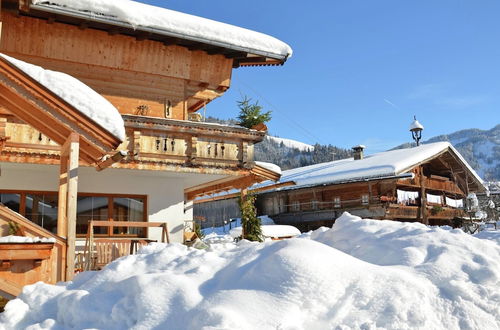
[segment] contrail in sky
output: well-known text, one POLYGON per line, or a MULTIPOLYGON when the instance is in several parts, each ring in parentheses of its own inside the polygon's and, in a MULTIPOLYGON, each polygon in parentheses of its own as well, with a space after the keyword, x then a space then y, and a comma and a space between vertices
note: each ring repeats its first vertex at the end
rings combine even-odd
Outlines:
POLYGON ((400 108, 396 105, 390 101, 384 98, 383 100, 388 104, 395 108, 396 109, 400 110, 400 108))

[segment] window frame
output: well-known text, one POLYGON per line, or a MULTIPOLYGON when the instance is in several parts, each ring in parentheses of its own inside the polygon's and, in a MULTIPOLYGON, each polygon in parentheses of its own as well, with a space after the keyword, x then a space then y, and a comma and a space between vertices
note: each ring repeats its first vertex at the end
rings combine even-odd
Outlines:
MULTIPOLYGON (((113 214, 114 216, 114 207, 113 198, 130 198, 143 199, 143 217, 142 222, 148 222, 148 195, 136 194, 106 193, 78 192, 76 197, 107 197, 108 201, 108 214, 107 221, 114 221, 113 214)), ((55 195, 58 197, 58 191, 30 190, 0 189, 0 194, 20 194, 20 201, 19 212, 24 218, 26 215, 26 195, 55 195)), ((108 234, 95 234, 94 237, 139 237, 138 235, 130 234, 113 234, 113 225, 107 228, 108 234)), ((145 237, 148 237, 149 231, 147 227, 142 230, 144 230, 145 237)), ((76 234, 76 238, 82 238, 86 236, 86 234, 76 234)))

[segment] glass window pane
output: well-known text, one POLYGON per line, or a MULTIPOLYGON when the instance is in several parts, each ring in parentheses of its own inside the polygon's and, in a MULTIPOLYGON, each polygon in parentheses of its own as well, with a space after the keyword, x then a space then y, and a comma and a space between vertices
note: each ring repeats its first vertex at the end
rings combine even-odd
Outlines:
POLYGON ((20 209, 20 194, 10 193, 1 193, 0 196, 0 202, 12 210, 19 213, 20 209))
MULTIPOLYGON (((108 210, 108 197, 81 196, 77 198, 77 223, 76 234, 87 234, 88 224, 89 220, 97 220, 106 221, 109 219, 108 210)), ((94 234, 108 234, 108 227, 94 227, 94 234)))
MULTIPOLYGON (((113 217, 114 221, 125 221, 140 222, 144 221, 144 200, 141 198, 137 198, 115 197, 113 200, 113 217)), ((145 232, 144 228, 116 227, 114 227, 113 234, 126 235, 136 235, 141 237, 145 237, 145 232)))
POLYGON ((57 233, 58 200, 57 194, 50 194, 27 194, 26 198, 25 217, 33 222, 46 229, 53 233, 57 233))

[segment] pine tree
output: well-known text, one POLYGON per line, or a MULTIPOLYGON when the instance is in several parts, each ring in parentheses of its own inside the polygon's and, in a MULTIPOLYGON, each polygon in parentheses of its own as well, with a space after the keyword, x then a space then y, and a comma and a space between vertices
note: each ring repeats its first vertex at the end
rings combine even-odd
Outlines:
POLYGON ((262 241, 262 235, 260 219, 255 215, 257 214, 255 204, 256 196, 249 194, 245 196, 240 196, 239 201, 239 205, 241 213, 242 233, 242 238, 252 241, 262 241))
POLYGON ((263 113, 261 111, 263 106, 258 105, 258 101, 252 104, 250 103, 251 99, 245 96, 243 100, 237 102, 240 110, 239 116, 238 114, 239 125, 247 128, 251 128, 259 124, 267 122, 271 120, 271 111, 263 113))

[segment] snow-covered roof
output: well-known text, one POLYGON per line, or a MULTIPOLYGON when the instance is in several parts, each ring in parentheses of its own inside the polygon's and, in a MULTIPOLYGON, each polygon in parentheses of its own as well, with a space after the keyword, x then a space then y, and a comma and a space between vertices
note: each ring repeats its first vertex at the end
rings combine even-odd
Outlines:
MULTIPOLYGON (((477 181, 482 182, 481 178, 477 174, 467 163, 455 148, 449 142, 439 142, 437 143, 427 144, 412 148, 393 150, 366 156, 360 160, 355 160, 352 158, 317 164, 283 171, 279 182, 295 181, 296 185, 283 187, 277 189, 284 190, 302 188, 309 186, 352 182, 404 175, 409 170, 420 163, 433 158, 438 154, 449 149, 453 151, 454 153, 470 171, 477 181)), ((269 185, 275 184, 274 182, 267 181, 253 186, 253 188, 259 188, 269 185)))
POLYGON ((282 172, 281 168, 277 165, 272 163, 266 162, 256 161, 255 164, 266 169, 276 173, 278 174, 282 174, 282 172))
POLYGON ((89 87, 77 79, 67 74, 60 72, 48 70, 43 68, 11 57, 0 53, 0 56, 68 103, 122 141, 125 140, 125 133, 124 122, 119 112, 112 104, 99 94, 89 87))
POLYGON ((78 17, 85 17, 86 20, 127 27, 131 26, 132 28, 198 42, 207 43, 212 45, 269 57, 281 60, 285 60, 292 55, 292 48, 285 43, 269 35, 200 17, 128 0, 32 0, 32 8, 78 17))

